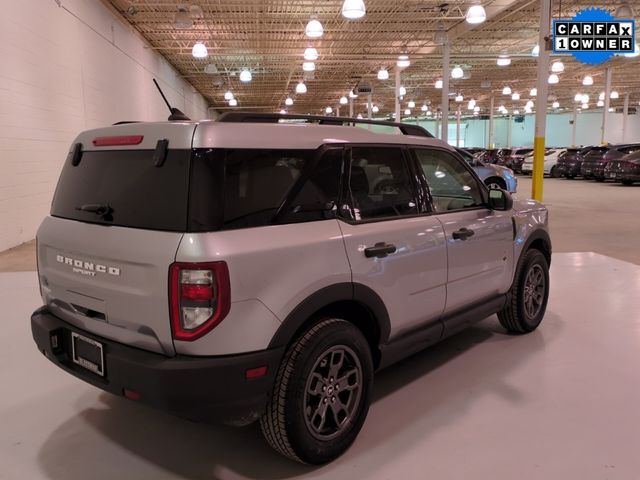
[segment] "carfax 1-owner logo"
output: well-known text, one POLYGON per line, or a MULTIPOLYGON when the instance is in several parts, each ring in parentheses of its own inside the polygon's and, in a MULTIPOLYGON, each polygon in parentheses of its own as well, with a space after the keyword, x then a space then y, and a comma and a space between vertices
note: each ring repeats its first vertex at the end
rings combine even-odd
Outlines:
POLYGON ((616 54, 633 53, 635 48, 635 25, 633 19, 617 19, 605 10, 598 8, 591 8, 579 11, 572 19, 553 21, 553 53, 570 53, 580 62, 588 64, 599 64, 608 60, 616 54))

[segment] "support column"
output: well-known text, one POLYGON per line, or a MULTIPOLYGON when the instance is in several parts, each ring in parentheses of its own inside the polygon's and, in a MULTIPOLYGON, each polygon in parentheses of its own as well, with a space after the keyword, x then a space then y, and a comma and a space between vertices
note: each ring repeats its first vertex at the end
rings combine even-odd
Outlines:
POLYGON ((574 148, 576 145, 577 119, 577 107, 574 102, 572 117, 572 130, 571 143, 574 148))
POLYGON ((629 98, 629 94, 627 93, 624 98, 623 111, 622 137, 623 144, 626 140, 626 136, 628 127, 628 118, 629 98))
POLYGON ((349 117, 352 118, 354 117, 354 103, 353 98, 349 98, 349 117))
POLYGON ((436 110, 435 115, 436 122, 435 131, 435 137, 437 138, 439 137, 440 117, 440 111, 438 110, 436 110))
POLYGON ((512 146, 512 131, 513 117, 512 113, 509 113, 508 117, 507 132, 507 148, 511 148, 512 146))
POLYGON ((605 93, 603 115, 602 122, 601 143, 604 144, 605 143, 607 124, 609 113, 610 101, 611 85, 612 75, 612 71, 611 67, 606 67, 605 86, 605 93))
POLYGON ((368 119, 371 120, 372 118, 372 95, 373 94, 369 93, 367 99, 367 107, 368 119))
POLYGON ((443 44, 443 67, 442 71, 443 79, 443 84, 441 102, 442 103, 441 108, 442 115, 441 120, 442 129, 441 134, 441 138, 444 142, 448 143, 448 126, 449 104, 449 90, 450 68, 450 45, 448 41, 443 44))
POLYGON ((459 104, 457 109, 456 116, 456 148, 460 148, 461 126, 461 107, 459 104))
POLYGON ((535 122, 534 153, 532 191, 532 198, 539 201, 543 201, 543 183, 547 103, 548 97, 548 79, 550 52, 547 40, 550 36, 551 8, 551 0, 540 0, 540 16, 539 39, 540 50, 537 62, 537 88, 535 122))
POLYGON ((400 98, 399 100, 400 94, 400 70, 396 67, 395 74, 395 122, 401 122, 400 113, 400 98))
POLYGON ((494 148, 494 98, 493 94, 490 98, 490 107, 489 122, 488 145, 489 150, 494 148))
POLYGON ((339 117, 340 117, 340 107, 339 105, 336 109, 336 116, 339 117))

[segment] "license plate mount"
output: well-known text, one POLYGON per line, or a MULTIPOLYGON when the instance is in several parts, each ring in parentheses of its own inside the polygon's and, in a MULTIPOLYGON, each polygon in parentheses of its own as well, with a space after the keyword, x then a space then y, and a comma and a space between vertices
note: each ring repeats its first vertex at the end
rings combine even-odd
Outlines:
POLYGON ((74 332, 71 333, 72 357, 72 361, 76 364, 100 376, 104 377, 104 352, 103 345, 99 342, 74 332))

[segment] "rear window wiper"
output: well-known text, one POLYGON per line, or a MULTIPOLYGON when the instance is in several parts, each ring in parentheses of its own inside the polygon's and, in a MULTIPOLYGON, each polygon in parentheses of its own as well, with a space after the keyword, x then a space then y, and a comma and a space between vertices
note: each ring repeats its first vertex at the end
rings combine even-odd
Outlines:
POLYGON ((83 205, 75 207, 77 210, 96 214, 106 220, 112 219, 111 215, 115 211, 112 207, 107 204, 83 204, 83 205))

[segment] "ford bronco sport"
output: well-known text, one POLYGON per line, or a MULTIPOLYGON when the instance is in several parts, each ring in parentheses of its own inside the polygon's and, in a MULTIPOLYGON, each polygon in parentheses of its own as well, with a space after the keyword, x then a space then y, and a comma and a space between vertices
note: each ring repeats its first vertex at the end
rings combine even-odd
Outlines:
POLYGON ((73 143, 62 171, 49 213, 37 233, 39 283, 44 305, 31 316, 32 333, 39 350, 61 369, 101 389, 191 419, 245 425, 258 420, 269 444, 280 453, 299 462, 317 464, 334 460, 352 444, 365 421, 371 397, 374 372, 451 335, 470 324, 495 313, 506 330, 519 334, 534 331, 544 316, 548 296, 551 253, 546 207, 535 201, 513 201, 506 190, 489 190, 454 149, 416 126, 384 123, 397 134, 373 133, 366 121, 328 117, 229 113, 215 121, 120 124, 81 133, 73 143))

